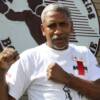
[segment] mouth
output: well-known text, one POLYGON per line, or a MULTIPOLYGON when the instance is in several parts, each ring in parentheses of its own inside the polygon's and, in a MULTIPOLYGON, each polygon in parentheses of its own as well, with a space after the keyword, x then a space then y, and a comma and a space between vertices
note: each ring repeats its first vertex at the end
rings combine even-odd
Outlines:
POLYGON ((64 36, 59 36, 55 35, 52 37, 52 41, 58 43, 62 43, 66 41, 68 39, 64 36))
POLYGON ((65 43, 65 39, 59 38, 58 39, 54 39, 53 42, 54 43, 60 45, 65 43))
POLYGON ((67 42, 67 38, 64 36, 53 36, 52 40, 53 46, 59 49, 62 48, 60 49, 65 48, 66 48, 68 43, 67 42))

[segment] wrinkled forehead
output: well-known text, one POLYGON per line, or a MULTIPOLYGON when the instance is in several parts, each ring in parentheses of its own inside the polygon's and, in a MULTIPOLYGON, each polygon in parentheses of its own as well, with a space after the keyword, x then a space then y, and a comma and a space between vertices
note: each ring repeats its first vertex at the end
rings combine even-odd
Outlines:
POLYGON ((45 16, 51 13, 51 14, 55 14, 58 13, 63 14, 63 15, 68 17, 68 16, 65 11, 57 10, 48 10, 47 12, 46 10, 45 16))
POLYGON ((49 11, 45 14, 44 22, 53 21, 57 22, 57 21, 61 22, 62 21, 67 21, 65 22, 70 21, 69 17, 64 13, 59 11, 51 10, 49 11))

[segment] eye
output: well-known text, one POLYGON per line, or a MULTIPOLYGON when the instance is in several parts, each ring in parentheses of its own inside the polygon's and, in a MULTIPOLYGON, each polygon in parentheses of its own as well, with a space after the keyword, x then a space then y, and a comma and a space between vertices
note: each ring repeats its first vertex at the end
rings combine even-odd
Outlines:
POLYGON ((56 26, 56 23, 51 23, 53 24, 49 24, 48 27, 52 29, 55 28, 56 28, 57 24, 56 26))
POLYGON ((59 23, 59 25, 60 27, 64 27, 69 25, 70 24, 66 22, 63 22, 59 23))

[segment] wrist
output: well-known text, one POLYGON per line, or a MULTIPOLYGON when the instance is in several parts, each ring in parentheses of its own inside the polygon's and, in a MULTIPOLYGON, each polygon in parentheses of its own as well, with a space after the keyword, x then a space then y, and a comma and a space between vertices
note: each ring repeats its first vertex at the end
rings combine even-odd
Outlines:
POLYGON ((5 80, 5 78, 6 70, 5 70, 1 68, 0 69, 0 82, 5 80))
POLYGON ((70 82, 73 78, 74 77, 73 74, 71 74, 67 73, 66 76, 67 81, 66 82, 65 84, 68 86, 69 86, 70 82))

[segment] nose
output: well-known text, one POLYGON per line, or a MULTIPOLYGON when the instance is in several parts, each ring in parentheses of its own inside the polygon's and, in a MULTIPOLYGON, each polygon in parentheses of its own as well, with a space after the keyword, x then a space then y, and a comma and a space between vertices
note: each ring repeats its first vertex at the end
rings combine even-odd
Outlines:
POLYGON ((62 27, 58 24, 56 25, 55 34, 58 35, 62 34, 62 27))

